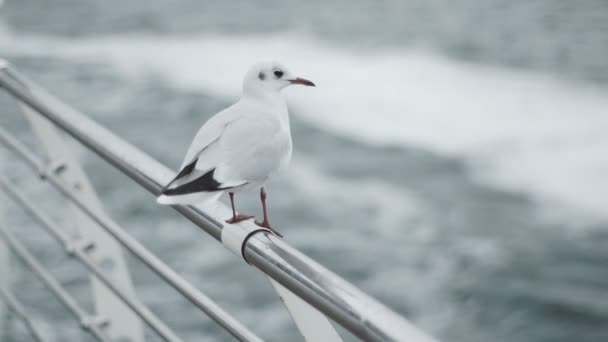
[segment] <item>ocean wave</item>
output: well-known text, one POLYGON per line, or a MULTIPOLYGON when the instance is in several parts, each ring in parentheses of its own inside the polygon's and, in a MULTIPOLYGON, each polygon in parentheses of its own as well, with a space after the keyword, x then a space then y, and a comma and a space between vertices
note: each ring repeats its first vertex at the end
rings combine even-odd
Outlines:
POLYGON ((574 210, 605 217, 605 200, 608 196, 608 134, 608 91, 594 86, 532 73, 471 64, 412 49, 356 50, 293 34, 265 36, 218 36, 208 35, 169 37, 135 36, 111 36, 77 39, 17 35, 5 32, 0 38, 0 49, 8 56, 41 56, 112 65, 126 78, 145 82, 154 75, 175 86, 234 99, 239 95, 242 75, 255 60, 276 59, 291 67, 295 74, 316 81, 317 89, 288 89, 286 93, 300 118, 329 132, 356 138, 370 144, 415 145, 447 155, 465 158, 480 181, 529 193, 543 201, 563 204, 574 210))

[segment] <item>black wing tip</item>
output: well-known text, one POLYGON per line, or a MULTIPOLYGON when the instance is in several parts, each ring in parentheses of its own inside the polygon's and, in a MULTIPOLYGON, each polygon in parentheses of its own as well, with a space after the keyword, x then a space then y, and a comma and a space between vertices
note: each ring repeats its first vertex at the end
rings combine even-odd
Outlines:
POLYGON ((222 190, 226 190, 220 186, 222 185, 214 178, 215 167, 203 175, 199 177, 188 183, 184 184, 172 189, 168 189, 165 187, 162 192, 163 195, 172 196, 189 194, 199 192, 210 192, 222 190))
POLYGON ((194 159, 191 163, 184 166, 171 182, 164 188, 167 188, 172 183, 190 174, 195 168, 198 158, 194 159))
POLYGON ((190 164, 188 164, 182 168, 174 178, 166 185, 161 189, 161 195, 167 195, 167 191, 168 191, 170 186, 178 180, 186 176, 191 173, 194 169, 198 160, 198 158, 193 160, 190 164))

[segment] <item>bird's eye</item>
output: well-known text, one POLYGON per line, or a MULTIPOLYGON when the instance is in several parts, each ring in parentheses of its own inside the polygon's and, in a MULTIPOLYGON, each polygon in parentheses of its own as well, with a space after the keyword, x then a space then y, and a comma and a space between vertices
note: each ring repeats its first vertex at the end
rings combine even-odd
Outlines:
POLYGON ((274 70, 274 74, 277 78, 281 78, 283 75, 284 74, 283 71, 280 70, 276 70, 275 72, 274 70))
POLYGON ((262 72, 261 71, 258 75, 258 77, 260 80, 264 80, 265 78, 265 74, 262 72))

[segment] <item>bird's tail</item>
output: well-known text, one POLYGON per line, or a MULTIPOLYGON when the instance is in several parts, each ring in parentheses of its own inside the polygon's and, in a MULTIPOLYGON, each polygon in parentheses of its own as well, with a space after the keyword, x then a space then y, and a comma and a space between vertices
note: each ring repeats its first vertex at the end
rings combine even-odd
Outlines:
POLYGON ((220 197, 223 191, 215 191, 213 192, 200 192, 188 194, 178 195, 169 195, 161 194, 157 199, 157 203, 164 205, 194 205, 205 204, 210 202, 215 201, 220 197))

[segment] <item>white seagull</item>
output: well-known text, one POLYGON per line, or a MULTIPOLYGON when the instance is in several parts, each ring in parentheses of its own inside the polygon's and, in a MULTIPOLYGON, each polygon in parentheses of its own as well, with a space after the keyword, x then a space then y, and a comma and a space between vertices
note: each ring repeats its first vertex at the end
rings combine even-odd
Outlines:
POLYGON ((292 152, 292 142, 287 104, 280 92, 283 88, 295 84, 314 86, 312 82, 302 78, 295 77, 277 62, 255 64, 246 74, 243 83, 243 94, 240 100, 236 103, 213 116, 200 128, 186 154, 179 173, 162 191, 156 202, 166 205, 195 205, 217 200, 224 191, 229 192, 233 216, 225 222, 233 224, 254 217, 236 213, 234 201, 235 192, 260 187, 260 195, 263 211, 263 221, 255 223, 266 228, 281 236, 269 223, 264 186, 269 177, 286 167, 290 161, 292 152))

